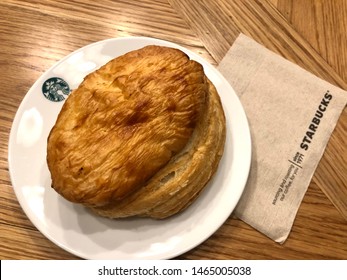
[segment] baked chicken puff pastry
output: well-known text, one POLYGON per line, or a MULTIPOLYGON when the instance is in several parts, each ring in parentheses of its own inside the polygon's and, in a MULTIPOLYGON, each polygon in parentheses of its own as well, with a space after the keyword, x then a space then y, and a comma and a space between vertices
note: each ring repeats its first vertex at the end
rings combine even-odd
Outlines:
POLYGON ((112 60, 94 72, 86 76, 83 82, 67 98, 49 135, 47 146, 47 160, 54 190, 69 201, 82 204, 102 216, 113 218, 137 216, 161 219, 171 216, 183 210, 195 201, 216 171, 223 153, 226 134, 224 111, 216 89, 206 76, 202 66, 178 49, 151 45, 128 53, 112 60))

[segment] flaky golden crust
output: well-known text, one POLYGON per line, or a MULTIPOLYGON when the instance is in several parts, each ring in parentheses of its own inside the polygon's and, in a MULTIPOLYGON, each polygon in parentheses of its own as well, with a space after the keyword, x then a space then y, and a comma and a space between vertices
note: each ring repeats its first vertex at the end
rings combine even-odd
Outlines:
POLYGON ((93 208, 94 212, 106 217, 115 218, 134 216, 145 216, 157 219, 162 219, 173 215, 181 211, 191 204, 198 196, 210 180, 216 171, 219 162, 223 154, 226 134, 224 112, 217 92, 214 86, 208 80, 209 86, 209 93, 207 97, 207 106, 191 138, 183 150, 175 156, 140 189, 136 192, 127 197, 119 203, 111 204, 107 206, 93 208))
POLYGON ((223 151, 225 136, 225 123, 223 111, 218 95, 214 87, 206 78, 201 65, 191 60, 181 51, 167 47, 149 46, 139 50, 128 53, 111 61, 85 78, 83 82, 67 99, 49 136, 47 148, 47 161, 52 179, 52 187, 68 200, 86 205, 99 214, 107 217, 148 216, 155 218, 164 218, 181 210, 191 203, 209 180, 215 171, 223 151))

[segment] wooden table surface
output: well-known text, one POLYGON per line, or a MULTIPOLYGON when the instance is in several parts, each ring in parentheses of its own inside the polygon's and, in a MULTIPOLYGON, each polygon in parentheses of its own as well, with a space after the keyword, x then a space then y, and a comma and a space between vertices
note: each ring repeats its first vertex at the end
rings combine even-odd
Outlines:
MULTIPOLYGON (((93 0, 1 0, 0 5, 0 151, 0 259, 77 259, 77 257, 56 246, 36 229, 23 212, 13 192, 8 167, 8 141, 11 125, 20 103, 28 90, 39 77, 56 62, 71 52, 90 43, 109 38, 132 36, 148 36, 175 42, 197 53, 216 66, 241 32, 251 37, 268 48, 322 78, 346 90, 347 86, 347 1, 299 0, 182 0, 146 0, 142 1, 108 0, 97 1, 93 0)), ((182 259, 347 259, 347 148, 345 142, 347 138, 347 109, 345 108, 300 207, 291 233, 287 241, 282 245, 275 243, 240 220, 230 217, 218 231, 202 244, 177 258, 182 259)))

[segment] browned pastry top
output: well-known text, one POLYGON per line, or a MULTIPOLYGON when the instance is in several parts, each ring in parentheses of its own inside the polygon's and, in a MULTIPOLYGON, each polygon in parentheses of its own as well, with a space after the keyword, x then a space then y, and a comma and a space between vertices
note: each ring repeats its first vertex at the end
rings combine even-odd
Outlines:
POLYGON ((139 50, 130 52, 111 61, 86 77, 80 86, 72 92, 66 101, 48 138, 47 157, 48 166, 52 177, 52 187, 68 200, 91 206, 102 206, 120 200, 140 188, 174 156, 184 148, 190 138, 197 123, 206 106, 206 97, 208 89, 202 66, 177 49, 155 46, 148 46, 139 50))

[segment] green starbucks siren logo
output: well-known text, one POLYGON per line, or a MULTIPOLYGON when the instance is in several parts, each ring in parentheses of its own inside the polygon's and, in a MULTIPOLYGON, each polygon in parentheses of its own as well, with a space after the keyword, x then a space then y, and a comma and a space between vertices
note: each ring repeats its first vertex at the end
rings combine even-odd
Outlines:
POLYGON ((62 101, 67 98, 67 97, 71 91, 67 82, 60 78, 56 77, 52 77, 44 82, 42 86, 42 92, 45 97, 49 100, 54 102, 58 102, 62 101))

